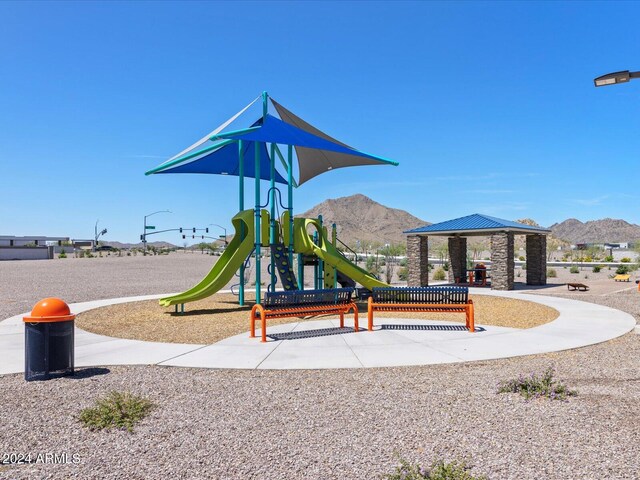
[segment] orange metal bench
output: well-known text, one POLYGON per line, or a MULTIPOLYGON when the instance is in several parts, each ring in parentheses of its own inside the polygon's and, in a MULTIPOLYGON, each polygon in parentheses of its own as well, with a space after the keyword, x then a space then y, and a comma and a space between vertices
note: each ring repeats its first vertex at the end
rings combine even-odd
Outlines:
POLYGON ((368 300, 368 330, 372 332, 374 311, 423 312, 455 312, 466 313, 466 327, 471 332, 475 332, 474 315, 474 306, 472 300, 468 298, 468 288, 457 286, 444 286, 442 287, 393 287, 373 288, 372 294, 368 300))
POLYGON ((255 322, 260 317, 262 333, 261 341, 266 343, 266 320, 272 318, 278 318, 312 316, 330 314, 340 314, 340 328, 344 328, 344 315, 353 309, 354 314, 354 331, 358 333, 358 310, 356 304, 352 301, 353 288, 341 288, 336 289, 278 292, 267 292, 262 304, 253 305, 250 315, 250 337, 255 339, 255 322))

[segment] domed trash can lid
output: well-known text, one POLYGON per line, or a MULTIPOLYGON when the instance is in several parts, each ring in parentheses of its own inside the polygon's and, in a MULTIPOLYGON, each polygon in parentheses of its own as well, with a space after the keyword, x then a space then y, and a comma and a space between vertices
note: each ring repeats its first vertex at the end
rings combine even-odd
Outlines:
POLYGON ((23 317, 23 321, 26 323, 47 323, 68 321, 75 319, 76 315, 72 314, 69 307, 66 302, 58 298, 50 297, 40 301, 32 308, 31 315, 23 317))

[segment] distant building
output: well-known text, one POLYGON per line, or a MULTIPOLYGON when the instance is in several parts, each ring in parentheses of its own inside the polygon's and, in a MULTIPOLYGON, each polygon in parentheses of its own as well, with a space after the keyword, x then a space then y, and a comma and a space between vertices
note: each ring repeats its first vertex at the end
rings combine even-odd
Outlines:
POLYGON ((598 248, 607 250, 618 249, 627 249, 632 248, 632 244, 628 242, 620 242, 618 243, 580 243, 573 245, 571 245, 571 249, 576 250, 586 250, 589 248, 598 248))
POLYGON ((58 237, 36 236, 22 236, 0 235, 0 246, 9 246, 14 247, 31 245, 40 246, 61 246, 65 243, 70 242, 70 237, 58 237))
POLYGON ((618 243, 605 243, 604 246, 605 249, 626 249, 630 248, 630 244, 627 242, 622 242, 618 243))

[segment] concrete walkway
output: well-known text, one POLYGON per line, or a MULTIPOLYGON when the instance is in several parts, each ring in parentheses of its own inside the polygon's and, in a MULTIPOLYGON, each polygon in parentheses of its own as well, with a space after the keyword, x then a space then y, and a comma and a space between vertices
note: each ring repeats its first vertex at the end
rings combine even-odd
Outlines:
MULTIPOLYGON (((629 314, 603 306, 568 299, 510 292, 499 292, 482 289, 471 289, 471 294, 509 297, 536 302, 556 309, 561 313, 555 321, 526 330, 478 325, 480 332, 471 334, 461 328, 461 324, 451 322, 381 318, 376 321, 376 332, 354 332, 352 328, 338 329, 337 319, 300 322, 268 327, 269 341, 265 343, 249 338, 247 332, 210 345, 175 344, 119 339, 90 333, 76 328, 75 367, 106 365, 148 364, 187 367, 252 369, 359 368, 437 364, 494 359, 553 352, 599 343, 622 335, 636 328, 636 320, 629 314)), ((21 314, 0 322, 0 374, 24 372, 24 327, 21 314)), ((70 305, 72 312, 77 313, 112 304, 161 298, 167 294, 85 302, 70 305)), ((346 325, 351 325, 352 316, 348 314, 346 325)), ((361 315, 363 323, 367 315, 361 315)))

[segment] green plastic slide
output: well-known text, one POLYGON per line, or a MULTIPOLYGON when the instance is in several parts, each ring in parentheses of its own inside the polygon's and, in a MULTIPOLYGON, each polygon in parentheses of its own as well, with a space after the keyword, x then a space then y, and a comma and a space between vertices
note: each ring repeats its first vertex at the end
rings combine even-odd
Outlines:
POLYGON ((365 270, 359 267, 346 258, 341 252, 337 250, 327 238, 326 233, 320 225, 319 221, 315 219, 306 218, 294 218, 294 248, 297 253, 301 253, 307 255, 312 254, 317 256, 328 265, 335 268, 366 288, 370 290, 375 287, 388 287, 391 286, 375 278, 365 270), (309 234, 307 228, 311 225, 318 231, 319 245, 314 244, 312 236, 309 234))
POLYGON ((215 293, 228 284, 254 248, 254 210, 245 210, 233 217, 232 222, 236 232, 232 240, 206 277, 194 287, 183 293, 169 297, 163 298, 158 302, 163 306, 169 306, 191 302, 203 299, 215 293), (241 229, 244 225, 244 240, 241 240, 241 229))

